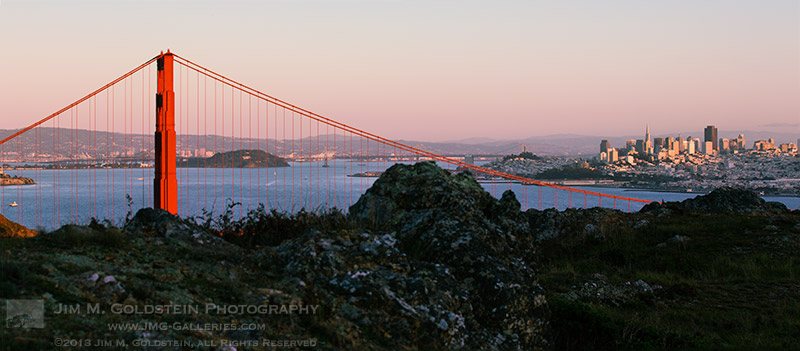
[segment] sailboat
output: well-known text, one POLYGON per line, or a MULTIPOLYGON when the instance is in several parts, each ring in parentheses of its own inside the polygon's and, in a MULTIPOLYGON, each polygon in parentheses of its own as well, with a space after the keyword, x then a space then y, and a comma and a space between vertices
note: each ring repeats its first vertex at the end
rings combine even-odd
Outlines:
POLYGON ((329 167, 328 160, 328 151, 326 146, 324 157, 324 165, 323 163, 322 167, 325 168, 329 167))
POLYGON ((11 207, 17 207, 18 205, 15 201, 11 203, 8 205, 11 207))

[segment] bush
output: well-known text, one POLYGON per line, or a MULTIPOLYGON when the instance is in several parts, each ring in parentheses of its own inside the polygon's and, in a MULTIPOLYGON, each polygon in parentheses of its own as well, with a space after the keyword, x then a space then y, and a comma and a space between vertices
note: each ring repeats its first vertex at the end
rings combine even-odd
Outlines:
POLYGON ((262 203, 255 209, 251 210, 242 218, 234 219, 234 210, 240 203, 230 201, 227 206, 225 212, 216 217, 206 210, 201 217, 194 217, 190 218, 198 225, 211 232, 218 233, 226 240, 237 245, 248 248, 259 246, 277 246, 286 240, 298 237, 310 229, 324 230, 338 230, 357 227, 343 212, 335 208, 313 212, 306 212, 304 208, 294 214, 289 214, 275 210, 267 211, 262 203))
POLYGON ((16 262, 4 260, 0 263, 0 278, 3 278, 0 282, 0 298, 16 298, 19 294, 18 286, 22 286, 28 275, 26 267, 16 262))
POLYGON ((99 222, 93 218, 88 226, 70 225, 65 225, 53 232, 48 234, 38 236, 37 238, 42 238, 63 246, 68 247, 90 245, 95 245, 114 248, 124 248, 128 246, 129 242, 128 238, 117 228, 111 225, 109 221, 99 222))

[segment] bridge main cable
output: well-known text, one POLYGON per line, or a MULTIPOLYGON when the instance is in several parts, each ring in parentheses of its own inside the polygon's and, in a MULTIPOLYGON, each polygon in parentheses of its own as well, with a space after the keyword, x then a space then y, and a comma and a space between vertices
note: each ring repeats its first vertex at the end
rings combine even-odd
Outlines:
POLYGON ((82 98, 63 108, 56 112, 5 138, 0 141, 0 145, 1 145, 14 138, 25 133, 34 128, 67 111, 72 108, 89 99, 128 77, 136 73, 162 56, 161 54, 150 59, 144 63, 107 84, 100 88, 90 93, 82 98))
POLYGON ((185 66, 233 88, 237 88, 277 105, 315 120, 350 132, 359 136, 404 150, 426 156, 436 160, 484 173, 539 186, 549 187, 555 189, 595 196, 644 203, 650 203, 651 201, 627 197, 606 194, 559 185, 545 182, 510 174, 463 162, 436 154, 394 141, 385 138, 328 118, 277 98, 245 85, 189 60, 177 54, 173 53, 176 59, 185 66))

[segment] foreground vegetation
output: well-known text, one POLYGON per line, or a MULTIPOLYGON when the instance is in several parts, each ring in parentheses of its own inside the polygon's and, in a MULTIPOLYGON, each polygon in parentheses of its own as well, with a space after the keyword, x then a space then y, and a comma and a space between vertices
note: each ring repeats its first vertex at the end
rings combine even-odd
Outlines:
POLYGON ((553 313, 551 324, 557 349, 572 350, 599 349, 615 350, 668 349, 794 349, 800 339, 800 262, 798 255, 800 244, 796 210, 793 221, 789 218, 724 214, 711 215, 703 214, 657 217, 632 227, 625 215, 598 224, 599 232, 595 235, 577 235, 549 240, 543 243, 540 276, 548 292, 548 302, 553 313), (656 287, 651 294, 641 294, 628 299, 615 298, 614 289, 639 280, 656 287), (582 289, 597 295, 581 294, 575 299, 574 291, 582 289), (581 287, 596 285, 595 290, 581 287))

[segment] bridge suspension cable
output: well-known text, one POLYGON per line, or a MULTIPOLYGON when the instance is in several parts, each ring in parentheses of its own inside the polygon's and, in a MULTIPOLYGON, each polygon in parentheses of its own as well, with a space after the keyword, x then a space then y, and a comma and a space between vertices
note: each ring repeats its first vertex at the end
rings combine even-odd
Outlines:
POLYGON ((649 203, 650 201, 601 193, 559 185, 519 176, 467 163, 454 159, 442 156, 404 144, 390 140, 343 123, 328 118, 282 100, 245 85, 197 64, 175 53, 175 55, 179 62, 196 71, 222 83, 251 93, 284 108, 307 117, 369 139, 375 141, 450 164, 470 169, 479 172, 535 185, 548 187, 577 193, 644 203, 649 203))

